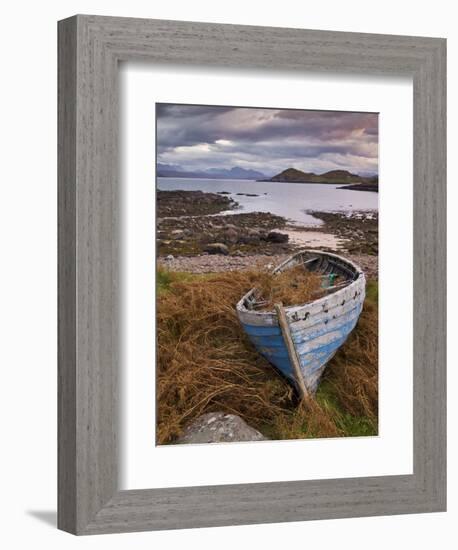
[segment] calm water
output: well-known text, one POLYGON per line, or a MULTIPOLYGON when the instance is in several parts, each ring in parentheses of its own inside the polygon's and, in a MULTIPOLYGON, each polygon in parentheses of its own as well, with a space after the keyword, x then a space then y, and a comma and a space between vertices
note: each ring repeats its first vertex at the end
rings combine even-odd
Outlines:
POLYGON ((302 184, 275 182, 259 182, 251 180, 234 180, 183 178, 158 178, 158 189, 163 190, 200 190, 206 192, 214 192, 225 191, 229 192, 231 197, 239 203, 240 208, 229 213, 248 212, 269 212, 287 218, 293 222, 305 225, 319 225, 321 221, 308 214, 307 210, 338 212, 343 211, 347 212, 363 210, 378 210, 378 193, 373 192, 355 191, 338 189, 339 185, 323 184, 302 184), (236 193, 252 193, 260 196, 254 197, 242 196, 236 193))

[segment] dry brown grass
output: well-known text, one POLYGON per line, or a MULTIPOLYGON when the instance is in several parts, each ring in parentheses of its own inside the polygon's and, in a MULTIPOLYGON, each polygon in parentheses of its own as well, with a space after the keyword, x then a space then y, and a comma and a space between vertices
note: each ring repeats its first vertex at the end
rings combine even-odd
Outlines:
POLYGON ((326 369, 315 399, 310 408, 300 404, 286 413, 275 417, 270 432, 272 437, 280 439, 291 439, 307 437, 327 437, 373 435, 378 433, 378 306, 367 298, 357 326, 348 339, 329 363, 326 369))
POLYGON ((357 328, 329 365, 315 400, 308 410, 299 402, 291 387, 255 350, 241 329, 234 306, 244 293, 264 280, 265 274, 255 271, 222 273, 204 277, 164 273, 160 278, 165 282, 158 296, 157 341, 158 345, 157 392, 157 444, 173 442, 189 422, 205 412, 223 411, 237 414, 271 438, 279 439, 357 435, 361 432, 375 433, 377 424, 377 308, 367 304, 362 314, 357 328))
POLYGON ((265 272, 260 272, 255 283, 259 292, 259 296, 264 302, 261 309, 268 310, 272 310, 275 303, 281 303, 286 306, 302 304, 319 297, 324 294, 324 290, 322 286, 322 279, 320 275, 306 271, 301 264, 276 275, 265 272))
POLYGON ((332 388, 341 408, 353 416, 365 416, 376 423, 378 412, 378 305, 366 300, 357 328, 352 334, 347 342, 341 349, 330 364, 333 368, 328 369, 325 379, 332 388))

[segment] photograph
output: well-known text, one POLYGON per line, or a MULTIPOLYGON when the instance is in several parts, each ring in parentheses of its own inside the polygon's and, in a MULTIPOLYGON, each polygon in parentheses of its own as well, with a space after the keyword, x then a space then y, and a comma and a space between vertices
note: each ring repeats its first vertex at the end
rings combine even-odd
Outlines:
POLYGON ((373 436, 378 434, 378 113, 157 103, 156 108, 156 297, 157 359, 156 382, 156 445, 373 436))

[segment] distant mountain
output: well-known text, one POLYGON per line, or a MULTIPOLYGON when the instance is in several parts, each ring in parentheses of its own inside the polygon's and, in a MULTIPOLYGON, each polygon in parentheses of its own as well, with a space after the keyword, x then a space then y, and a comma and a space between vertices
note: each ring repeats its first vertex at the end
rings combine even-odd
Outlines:
POLYGON ((255 170, 240 168, 242 167, 233 167, 230 169, 216 169, 214 168, 206 170, 205 172, 214 176, 229 178, 234 179, 257 179, 262 178, 267 176, 261 172, 255 170))
POLYGON ((239 167, 233 167, 229 169, 223 169, 213 168, 200 171, 187 171, 176 165, 169 165, 157 163, 157 177, 172 177, 195 178, 200 178, 209 179, 213 178, 218 179, 248 179, 255 180, 267 177, 261 172, 254 170, 246 169, 239 167))
POLYGON ((289 168, 269 179, 262 179, 261 181, 283 182, 304 183, 319 183, 342 184, 369 184, 378 183, 378 176, 364 177, 350 172, 346 170, 334 170, 321 174, 316 174, 312 172, 306 172, 293 168, 289 168))
MULTIPOLYGON (((190 178, 194 178, 205 177, 205 174, 199 174, 195 172, 188 172, 180 170, 164 169, 160 169, 158 168, 156 172, 156 177, 175 177, 190 178)), ((212 177, 207 175, 206 177, 212 177)))
POLYGON ((159 161, 156 165, 157 170, 172 171, 183 171, 181 167, 182 166, 180 166, 176 164, 167 164, 159 163, 159 161))

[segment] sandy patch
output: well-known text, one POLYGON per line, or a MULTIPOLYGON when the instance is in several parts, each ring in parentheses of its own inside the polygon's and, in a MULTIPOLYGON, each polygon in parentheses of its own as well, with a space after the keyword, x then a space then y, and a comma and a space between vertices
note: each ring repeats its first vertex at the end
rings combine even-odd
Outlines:
POLYGON ((290 243, 302 247, 321 248, 327 248, 339 250, 344 249, 346 241, 331 233, 328 233, 316 231, 300 231, 281 229, 280 232, 288 234, 290 243))

